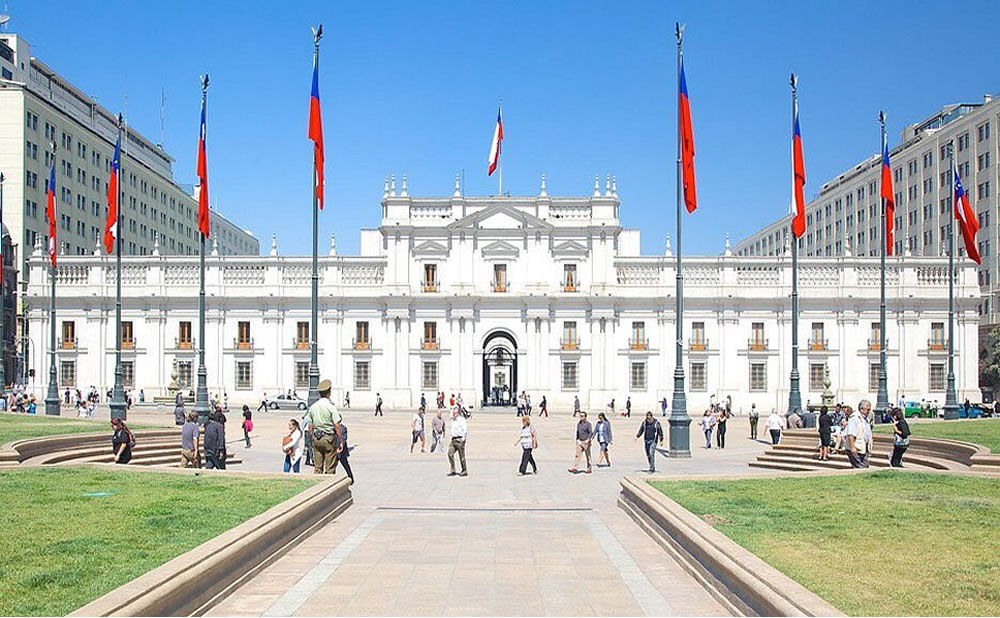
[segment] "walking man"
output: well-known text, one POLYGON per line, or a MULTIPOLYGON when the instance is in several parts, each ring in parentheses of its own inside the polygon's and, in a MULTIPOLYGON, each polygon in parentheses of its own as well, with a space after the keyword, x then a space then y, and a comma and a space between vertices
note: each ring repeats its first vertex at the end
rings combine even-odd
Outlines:
POLYGON ((752 440, 756 440, 758 436, 758 432, 759 412, 756 408, 756 403, 751 404, 751 409, 749 415, 750 433, 750 437, 752 440))
POLYGON ((443 439, 445 428, 445 422, 443 418, 441 409, 438 409, 436 415, 432 420, 432 445, 430 451, 433 454, 437 448, 442 452, 444 452, 443 439))
POLYGON ((314 473, 319 474, 334 474, 336 458, 344 444, 341 429, 342 416, 330 399, 332 384, 330 380, 324 378, 318 386, 320 398, 310 406, 306 415, 308 424, 311 428, 314 454, 314 473))
POLYGON ((191 412, 187 417, 182 429, 181 468, 200 468, 201 464, 199 450, 200 434, 200 428, 198 424, 198 412, 191 412))
POLYGON ((452 410, 451 435, 451 442, 448 451, 448 456, 450 468, 450 472, 447 476, 460 476, 464 477, 468 476, 466 458, 466 444, 468 432, 467 422, 464 416, 459 414, 458 407, 452 410), (456 473, 455 468, 454 456, 458 453, 461 466, 461 474, 456 473))
POLYGON ((414 447, 418 440, 421 442, 421 452, 425 452, 424 416, 425 411, 423 406, 418 409, 418 412, 414 414, 411 422, 412 438, 410 449, 410 453, 412 453, 414 447))
POLYGON ((652 412, 648 411, 644 420, 640 425, 636 438, 643 437, 644 440, 645 450, 649 465, 648 471, 651 473, 655 472, 655 456, 657 443, 662 446, 664 436, 662 427, 659 421, 655 419, 652 412))
POLYGON ((540 405, 539 414, 539 418, 543 415, 548 418, 547 403, 547 398, 543 395, 540 405))
POLYGON ((380 393, 376 393, 376 401, 375 412, 374 416, 384 416, 382 409, 382 403, 383 401, 380 395, 380 393))
POLYGON ((580 414, 581 410, 581 406, 580 401, 578 395, 574 395, 574 409, 573 416, 576 417, 580 414))
POLYGON ((867 424, 865 417, 872 407, 868 400, 861 400, 858 406, 858 410, 853 412, 849 411, 847 433, 847 456, 853 468, 868 468, 868 437, 866 429, 867 424))
POLYGON ((340 425, 343 440, 342 443, 342 447, 338 452, 334 465, 334 471, 335 473, 337 463, 341 464, 345 472, 353 485, 355 480, 349 461, 348 428, 342 421, 340 425))
POLYGON ((585 456, 586 462, 586 474, 592 473, 591 464, 591 445, 594 434, 592 424, 588 421, 586 412, 581 412, 579 420, 576 427, 576 443, 574 464, 568 471, 575 474, 579 472, 579 464, 581 456, 585 456))
POLYGON ((629 417, 630 419, 631 413, 631 400, 630 396, 628 396, 626 402, 625 408, 625 412, 624 416, 629 417))
POLYGON ((661 402, 662 417, 666 417, 667 415, 668 404, 666 396, 665 398, 664 396, 661 402))

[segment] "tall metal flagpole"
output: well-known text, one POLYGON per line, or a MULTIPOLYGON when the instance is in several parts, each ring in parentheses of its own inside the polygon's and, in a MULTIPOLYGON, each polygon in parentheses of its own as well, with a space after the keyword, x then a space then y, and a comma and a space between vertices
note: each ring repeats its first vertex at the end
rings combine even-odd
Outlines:
MULTIPOLYGON (((797 283, 798 253, 798 239, 794 232, 794 225, 789 226, 793 228, 791 232, 792 258, 792 291, 791 295, 792 315, 792 343, 790 385, 787 414, 800 413, 802 408, 800 388, 800 378, 798 368, 798 356, 799 348, 798 339, 799 329, 798 320, 799 316, 797 283)), ((793 208, 797 208, 795 201, 795 124, 797 116, 797 86, 798 78, 792 73, 790 80, 792 95, 792 201, 793 208)))
MULTIPOLYGON (((944 418, 950 420, 959 418, 959 406, 955 389, 954 356, 953 348, 954 344, 954 309, 953 305, 954 293, 954 254, 955 244, 954 240, 955 234, 954 229, 955 221, 953 216, 949 228, 949 266, 948 331, 948 367, 945 403, 943 408, 944 418)), ((955 180, 954 175, 958 173, 955 168, 954 159, 953 143, 949 143, 948 148, 949 152, 950 166, 952 176, 951 181, 952 209, 957 208, 961 206, 955 203, 955 180)))
MULTIPOLYGON (((52 261, 53 256, 49 255, 51 288, 49 316, 50 328, 50 357, 49 380, 47 394, 45 400, 45 415, 60 415, 60 400, 58 390, 56 366, 56 311, 55 307, 56 285, 56 268, 52 261)), ((52 141, 52 165, 55 167, 57 147, 52 141)), ((59 252, 54 239, 50 237, 49 241, 51 250, 59 252)), ((49 187, 53 195, 53 202, 55 202, 54 193, 54 187, 49 187)))
MULTIPOLYGON (((672 411, 668 420, 669 426, 669 456, 677 458, 690 457, 690 432, 689 427, 691 420, 686 411, 685 376, 683 366, 683 289, 682 262, 682 216, 683 190, 681 137, 681 112, 678 106, 678 118, 676 176, 677 187, 676 208, 677 225, 676 234, 677 238, 676 269, 676 352, 674 378, 674 390, 672 400, 672 411)), ((676 22, 675 31, 677 46, 677 86, 679 103, 681 70, 683 56, 682 45, 684 27, 676 22)))
MULTIPOLYGON (((5 324, 6 287, 3 281, 3 264, 0 264, 0 393, 6 393, 5 357, 6 345, 4 328, 5 324)), ((2 229, 3 199, 3 185, 5 178, 4 174, 0 171, 0 229, 2 229)), ((0 261, 3 261, 2 245, 3 235, 0 231, 0 261)))
MULTIPOLYGON (((886 348, 886 311, 885 288, 886 274, 885 265, 889 239, 887 234, 888 224, 886 216, 886 199, 882 197, 880 189, 881 213, 881 250, 880 254, 881 268, 880 293, 880 324, 879 341, 880 358, 878 380, 878 391, 875 409, 877 414, 876 418, 880 418, 889 408, 887 389, 886 348)), ((879 116, 881 143, 880 153, 886 151, 887 145, 887 138, 885 128, 886 117, 883 111, 879 111, 879 116)))
MULTIPOLYGON (((210 410, 207 386, 207 369, 205 363, 205 324, 206 320, 205 313, 205 272, 206 238, 200 227, 198 232, 200 249, 199 254, 200 281, 199 296, 199 327, 198 356, 199 362, 194 410, 198 413, 200 425, 206 424, 210 410)), ((205 138, 207 142, 207 89, 209 85, 209 76, 207 72, 201 79, 202 93, 202 107, 206 115, 205 138)))
MULTIPOLYGON (((121 289, 121 260, 123 220, 123 206, 125 199, 125 188, 128 182, 123 182, 124 174, 124 167, 121 162, 128 157, 123 155, 119 161, 118 182, 121 189, 118 197, 115 236, 116 270, 115 339, 115 359, 114 382, 111 399, 109 403, 111 418, 125 419, 127 415, 127 405, 124 392, 121 358, 121 314, 122 310, 121 289)), ((124 119, 120 113, 118 119, 118 138, 121 143, 124 119)), ((125 143, 125 151, 127 154, 127 137, 125 143)))
MULTIPOLYGON (((319 399, 318 334, 318 284, 319 280, 318 271, 318 189, 317 162, 315 148, 313 155, 312 210, 312 250, 311 309, 309 385, 307 401, 310 406, 319 399)), ((319 44, 322 37, 322 25, 313 32, 314 40, 314 66, 318 72, 319 52, 319 44)))

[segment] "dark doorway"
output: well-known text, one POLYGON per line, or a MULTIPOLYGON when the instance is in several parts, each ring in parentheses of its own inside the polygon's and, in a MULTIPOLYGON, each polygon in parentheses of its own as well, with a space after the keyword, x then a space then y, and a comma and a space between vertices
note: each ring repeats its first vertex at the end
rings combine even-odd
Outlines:
POLYGON ((516 343, 511 335, 502 331, 496 331, 487 336, 483 345, 483 385, 482 406, 508 406, 512 404, 517 394, 517 347, 516 343))

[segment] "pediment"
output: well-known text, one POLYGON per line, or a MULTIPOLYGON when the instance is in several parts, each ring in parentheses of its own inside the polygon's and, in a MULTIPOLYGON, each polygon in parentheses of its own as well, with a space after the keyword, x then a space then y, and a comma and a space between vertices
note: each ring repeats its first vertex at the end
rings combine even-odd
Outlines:
POLYGON ((531 214, 505 204, 495 204, 469 215, 449 224, 448 229, 465 230, 488 229, 504 230, 549 231, 554 226, 531 214))
POLYGON ((589 251, 588 247, 575 241, 565 241, 553 247, 551 251, 552 255, 558 257, 562 256, 569 257, 584 257, 588 255, 589 251))
POLYGON ((448 254, 449 250, 447 246, 435 241, 426 241, 415 246, 412 250, 412 255, 416 257, 419 256, 444 256, 448 254))
POLYGON ((484 258, 517 258, 519 254, 519 250, 516 246, 504 241, 495 241, 482 247, 481 251, 484 258))

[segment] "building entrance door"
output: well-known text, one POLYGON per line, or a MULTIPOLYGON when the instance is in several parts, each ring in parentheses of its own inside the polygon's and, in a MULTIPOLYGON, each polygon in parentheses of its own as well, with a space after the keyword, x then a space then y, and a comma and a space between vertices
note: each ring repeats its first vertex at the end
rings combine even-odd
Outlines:
POLYGON ((516 345, 509 334, 501 332, 495 332, 488 336, 484 344, 483 367, 483 385, 482 406, 507 406, 512 405, 517 393, 517 364, 516 345))

